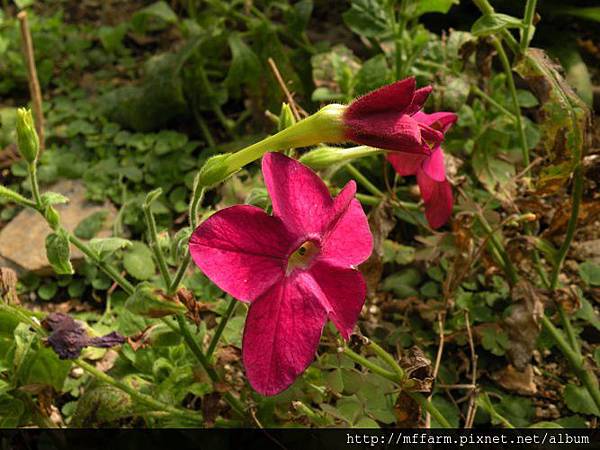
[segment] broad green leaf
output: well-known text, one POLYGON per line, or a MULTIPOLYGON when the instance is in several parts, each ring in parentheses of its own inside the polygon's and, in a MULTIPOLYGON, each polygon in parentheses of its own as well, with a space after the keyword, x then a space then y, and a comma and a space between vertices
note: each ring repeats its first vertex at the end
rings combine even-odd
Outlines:
POLYGON ((178 16, 171 8, 167 2, 163 1, 158 1, 136 12, 133 16, 131 22, 135 30, 141 33, 160 30, 178 22, 178 16))
POLYGON ((97 211, 85 218, 78 224, 74 230, 74 234, 79 238, 87 240, 91 239, 97 234, 101 231, 108 216, 108 211, 97 211))
POLYGON ((25 411, 25 407, 22 401, 9 395, 0 395, 0 428, 17 428, 20 424, 20 419, 25 411))
POLYGON ((553 7, 553 13, 558 14, 565 14, 577 17, 584 19, 593 21, 600 22, 600 7, 575 7, 559 8, 553 7))
POLYGON ((288 24, 288 29, 295 34, 300 34, 306 29, 312 13, 314 5, 312 0, 300 0, 295 2, 290 10, 286 12, 285 17, 288 24))
POLYGON ((459 4, 460 0, 427 0, 425 1, 418 1, 416 6, 416 10, 412 17, 417 17, 423 14, 428 13, 439 13, 446 14, 453 5, 459 4))
POLYGON ((382 0, 352 0, 351 8, 343 14, 343 19, 347 26, 354 32, 365 37, 378 37, 390 30, 387 14, 382 0))
POLYGON ((66 233, 63 229, 58 229, 57 231, 48 235, 45 242, 46 246, 46 252, 47 258, 53 269, 58 275, 73 274, 74 272, 70 259, 70 245, 68 237, 66 233))
POLYGON ((354 80, 355 84, 354 91, 354 95, 356 96, 365 94, 382 86, 388 83, 390 76, 390 71, 388 67, 386 59, 384 55, 378 55, 364 62, 362 66, 355 76, 354 80))
POLYGON ((132 415, 134 411, 134 405, 130 396, 121 390, 106 384, 101 384, 90 389, 86 389, 78 402, 70 424, 71 427, 92 427, 113 422, 132 415))
POLYGON ((591 303, 585 298, 580 293, 579 297, 581 304, 581 308, 575 313, 575 317, 586 321, 596 328, 600 332, 600 318, 594 309, 591 303))
POLYGON ((579 386, 569 383, 565 388, 563 395, 563 397, 568 408, 575 413, 588 414, 592 414, 600 417, 600 411, 594 402, 588 391, 583 386, 579 386))
POLYGON ((90 240, 89 245, 96 253, 102 257, 107 254, 111 254, 118 250, 127 248, 132 245, 131 241, 125 239, 114 237, 107 238, 94 238, 90 240))
MULTIPOLYGON (((440 395, 433 395, 432 402, 435 406, 440 412, 448 421, 453 428, 458 428, 460 419, 460 412, 454 403, 450 402, 440 395)), ((442 428, 442 426, 432 415, 431 420, 431 424, 432 428, 442 428)))
POLYGON ((125 302, 125 307, 131 312, 142 316, 155 318, 162 317, 173 314, 181 314, 187 311, 184 305, 179 302, 176 298, 167 297, 159 290, 154 289, 150 286, 143 283, 138 285, 135 291, 125 302))
POLYGON ((579 265, 579 274, 582 280, 587 284, 593 286, 600 286, 600 265, 589 261, 585 261, 579 265))
POLYGON ((122 47, 123 40, 128 30, 128 23, 124 22, 116 26, 101 26, 98 31, 98 36, 102 45, 106 51, 110 52, 114 52, 122 47))
POLYGON ((155 274, 156 270, 152 252, 148 246, 141 242, 134 242, 129 249, 128 249, 123 258, 123 264, 128 273, 135 278, 139 280, 148 280, 155 274))
POLYGON ((225 83, 230 87, 236 87, 243 84, 255 85, 260 76, 261 68, 261 64, 257 56, 251 48, 243 41, 238 33, 234 33, 229 36, 228 41, 232 56, 232 60, 225 83))
POLYGON ((523 22, 519 19, 505 14, 497 13, 483 15, 472 25, 471 32, 474 36, 486 36, 497 32, 507 28, 516 28, 523 27, 523 22))
POLYGON ((483 348, 491 352, 495 355, 499 356, 504 355, 506 351, 510 345, 510 341, 508 335, 504 331, 497 329, 493 327, 489 327, 482 329, 482 339, 481 341, 483 348))

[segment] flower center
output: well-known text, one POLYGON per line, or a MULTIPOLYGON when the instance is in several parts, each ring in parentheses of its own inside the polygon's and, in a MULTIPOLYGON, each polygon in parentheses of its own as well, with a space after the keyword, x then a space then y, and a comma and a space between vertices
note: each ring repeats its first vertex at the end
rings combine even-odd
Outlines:
POLYGON ((308 240, 310 241, 306 241, 295 250, 288 258, 288 263, 287 267, 286 274, 290 274, 292 272, 297 268, 305 269, 309 266, 311 262, 314 258, 319 252, 320 248, 316 242, 308 240))

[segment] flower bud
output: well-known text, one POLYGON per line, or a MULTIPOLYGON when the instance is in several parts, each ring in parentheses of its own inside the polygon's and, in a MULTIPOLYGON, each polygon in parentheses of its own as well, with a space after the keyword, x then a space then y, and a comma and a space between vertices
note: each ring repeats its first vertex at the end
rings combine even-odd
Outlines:
POLYGON ((337 164, 348 162, 355 159, 376 154, 382 153, 382 150, 366 146, 361 146, 349 148, 343 148, 327 146, 321 146, 303 155, 299 160, 304 164, 316 170, 321 170, 337 164))
POLYGON ((278 130, 280 131, 290 127, 296 123, 296 121, 290 106, 286 103, 283 103, 279 117, 278 126, 278 130))
POLYGON ((34 124, 33 118, 30 110, 22 108, 17 109, 17 122, 16 126, 17 130, 17 138, 19 151, 24 159, 31 164, 36 160, 39 152, 39 139, 34 124))

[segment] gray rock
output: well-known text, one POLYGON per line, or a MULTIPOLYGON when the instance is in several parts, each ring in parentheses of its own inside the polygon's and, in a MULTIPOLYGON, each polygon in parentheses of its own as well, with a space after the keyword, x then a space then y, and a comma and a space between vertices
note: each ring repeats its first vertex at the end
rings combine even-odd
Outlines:
MULTIPOLYGON (((0 266, 12 267, 20 275, 29 272, 33 272, 41 275, 50 274, 52 270, 46 258, 45 245, 46 236, 52 231, 40 214, 30 209, 24 209, 0 231, 0 266)), ((61 217, 61 224, 71 233, 81 221, 97 211, 109 211, 104 227, 97 237, 105 237, 110 235, 109 229, 117 214, 115 207, 110 203, 101 204, 89 202, 85 197, 85 186, 80 181, 68 180, 62 180, 46 190, 63 194, 70 199, 69 203, 55 206, 61 217)), ((83 260, 83 254, 72 246, 71 255, 73 263, 83 260)))

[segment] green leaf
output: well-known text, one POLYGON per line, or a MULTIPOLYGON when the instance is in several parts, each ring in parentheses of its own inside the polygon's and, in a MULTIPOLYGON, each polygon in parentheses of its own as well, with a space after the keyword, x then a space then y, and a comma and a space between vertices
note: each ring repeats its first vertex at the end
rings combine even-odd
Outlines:
POLYGON ((135 292, 125 301, 125 307, 131 312, 138 315, 155 318, 162 317, 172 314, 181 314, 186 312, 186 307, 175 298, 167 297, 159 290, 155 289, 144 283, 136 287, 135 292))
POLYGON ((517 95, 519 106, 526 108, 531 108, 539 105, 539 101, 531 92, 527 90, 519 89, 517 91, 517 95))
POLYGON ((295 34, 301 34, 306 28, 313 10, 314 5, 312 0, 302 0, 295 2, 291 9, 287 11, 285 15, 289 30, 295 34))
POLYGON ((20 424, 20 419, 25 411, 25 407, 22 401, 15 398, 9 395, 2 395, 0 398, 0 428, 17 428, 20 424))
POLYGON ((583 387, 569 383, 565 388, 563 395, 563 397, 568 408, 575 413, 588 414, 592 414, 600 417, 600 411, 594 402, 588 391, 583 387))
POLYGON ((482 345, 485 349, 498 356, 502 356, 509 347, 510 343, 508 335, 503 331, 497 329, 493 327, 487 327, 482 330, 482 345))
POLYGON ((565 14, 577 17, 584 19, 593 21, 600 22, 600 7, 577 7, 557 8, 553 7, 553 13, 558 14, 558 13, 565 14))
POLYGON ((57 204, 64 204, 69 202, 69 198, 59 193, 48 191, 41 194, 41 199, 44 206, 49 206, 57 204))
POLYGON ((595 311, 591 303, 585 298, 581 295, 581 291, 579 297, 581 304, 581 308, 575 313, 575 317, 586 321, 600 331, 600 318, 595 311))
POLYGON ((582 280, 587 284, 593 286, 600 286, 600 265, 596 264, 592 262, 586 261, 579 265, 579 274, 582 280))
POLYGON ((164 29, 173 24, 178 23, 178 18, 176 14, 165 1, 158 1, 136 12, 133 16, 131 21, 132 25, 137 32, 144 33, 148 31, 156 31, 164 29))
POLYGON ((388 22, 388 18, 382 0, 352 0, 351 8, 343 14, 343 19, 347 26, 354 32, 365 37, 378 37, 390 29, 388 22))
POLYGON ((412 17, 418 17, 426 13, 439 13, 446 14, 453 5, 459 4, 460 0, 429 0, 425 1, 421 1, 417 2, 416 10, 412 17))
POLYGON ((38 288, 38 292, 37 290, 38 295, 42 300, 47 301, 51 300, 56 294, 58 291, 58 285, 55 283, 50 283, 44 284, 38 288))
POLYGON ((141 242, 133 242, 133 243, 124 256, 123 260, 123 264, 128 273, 135 278, 139 280, 148 280, 155 274, 156 270, 152 252, 148 246, 141 242))
POLYGON ((127 248, 132 245, 131 241, 125 239, 114 237, 110 237, 108 238, 95 238, 90 240, 89 245, 92 250, 98 254, 101 258, 107 254, 111 254, 118 250, 127 248))
POLYGON ((133 402, 130 396, 126 393, 110 385, 103 384, 85 390, 82 396, 77 403, 77 406, 69 426, 78 428, 85 427, 92 427, 113 422, 132 415, 134 410, 133 402))
POLYGON ((388 83, 390 73, 385 56, 380 54, 364 62, 361 68, 355 76, 354 80, 355 84, 354 93, 356 96, 365 94, 388 83))
POLYGON ((97 234, 98 234, 103 227, 107 217, 108 217, 108 211, 97 211, 82 220, 76 227, 74 231, 75 236, 79 238, 88 240, 92 238, 97 234))
POLYGON ((232 56, 232 60, 225 83, 229 88, 236 87, 243 84, 247 84, 254 85, 260 77, 261 69, 261 64, 258 57, 248 45, 243 41, 238 33, 234 33, 229 36, 228 41, 232 56))
POLYGON ((125 22, 113 27, 111 26, 101 26, 98 31, 98 36, 103 47, 106 51, 110 52, 114 52, 123 46, 123 39, 127 33, 128 27, 128 23, 125 22))
POLYGON ((61 228, 55 232, 48 235, 45 242, 47 259, 57 275, 73 274, 74 272, 70 259, 70 246, 68 236, 65 230, 61 228))
MULTIPOLYGON (((460 412, 455 404, 447 400, 440 395, 435 395, 432 399, 433 404, 448 421, 452 428, 458 428, 460 419, 460 412)), ((438 423, 436 419, 432 415, 431 420, 431 428, 442 428, 442 424, 438 423)))
POLYGON ((474 36, 486 36, 508 28, 518 28, 523 27, 523 23, 520 19, 505 14, 497 13, 483 15, 472 25, 471 32, 474 36))

